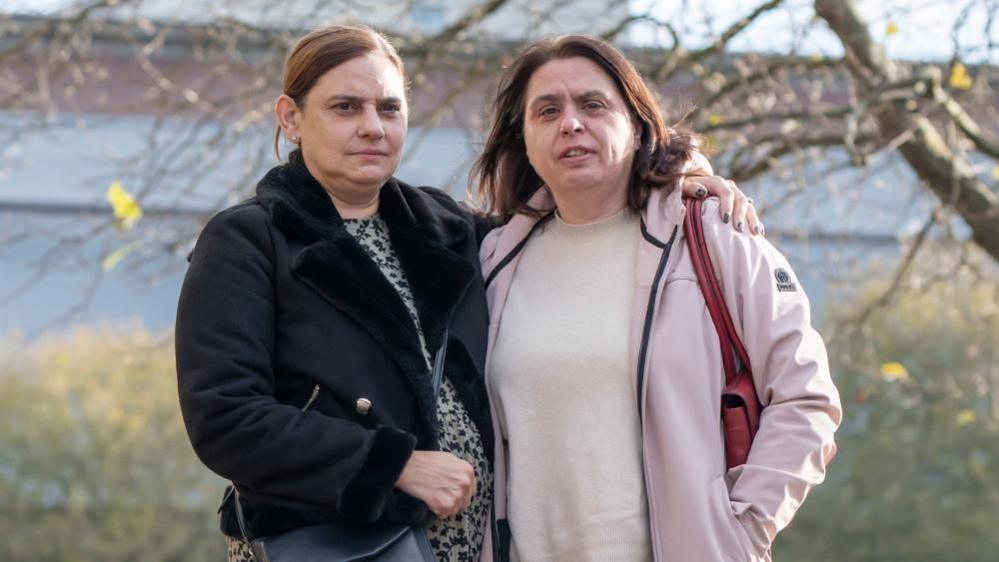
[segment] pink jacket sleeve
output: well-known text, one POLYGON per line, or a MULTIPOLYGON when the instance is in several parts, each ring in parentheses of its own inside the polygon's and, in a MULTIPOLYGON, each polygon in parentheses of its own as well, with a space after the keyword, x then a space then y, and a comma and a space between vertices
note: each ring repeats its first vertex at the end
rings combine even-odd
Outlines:
POLYGON ((838 392, 831 378, 825 346, 821 337, 811 325, 809 301, 786 258, 764 237, 741 234, 719 220, 716 199, 703 206, 705 234, 725 300, 750 358, 757 392, 764 407, 759 428, 746 464, 732 469, 728 472, 733 507, 761 553, 768 549, 777 533, 788 524, 812 487, 823 481, 827 464, 835 453, 834 433, 840 423, 842 414, 838 392))

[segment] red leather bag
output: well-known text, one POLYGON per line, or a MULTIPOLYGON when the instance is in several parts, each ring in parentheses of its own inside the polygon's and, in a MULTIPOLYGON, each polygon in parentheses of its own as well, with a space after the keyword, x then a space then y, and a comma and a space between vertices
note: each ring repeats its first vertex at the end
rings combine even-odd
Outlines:
POLYGON ((719 338, 725 378, 721 399, 721 409, 724 432, 726 465, 729 469, 746 463, 752 443, 758 429, 762 406, 756 393, 751 365, 747 352, 734 327, 715 274, 704 236, 702 221, 702 199, 685 199, 686 215, 684 221, 684 231, 699 285, 719 338))

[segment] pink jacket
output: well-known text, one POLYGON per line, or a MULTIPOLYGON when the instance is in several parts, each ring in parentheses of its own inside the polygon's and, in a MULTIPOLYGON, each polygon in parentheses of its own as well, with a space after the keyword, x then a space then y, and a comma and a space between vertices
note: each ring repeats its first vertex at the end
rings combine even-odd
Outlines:
MULTIPOLYGON (((826 465, 835 452, 833 435, 841 420, 840 399, 830 376, 825 347, 819 334, 811 327, 809 303, 785 258, 765 238, 738 233, 719 219, 716 199, 704 205, 704 230, 725 300, 751 359, 758 394, 765 409, 747 464, 726 471, 720 418, 720 398, 724 377, 716 332, 704 303, 688 253, 682 226, 685 211, 678 189, 665 196, 661 190, 653 192, 644 213, 634 290, 634 311, 630 345, 642 423, 644 465, 654 559, 658 562, 769 562, 773 537, 788 524, 811 488, 824 480, 826 465)), ((480 253, 490 309, 489 346, 490 354, 503 317, 504 303, 519 261, 519 250, 538 220, 520 214, 485 238, 480 253)), ((500 426, 495 412, 492 418, 496 435, 494 516, 501 521, 507 512, 506 455, 500 426)), ((550 192, 543 188, 532 199, 533 208, 553 208, 550 192)), ((491 532, 483 549, 483 562, 493 561, 491 532)))

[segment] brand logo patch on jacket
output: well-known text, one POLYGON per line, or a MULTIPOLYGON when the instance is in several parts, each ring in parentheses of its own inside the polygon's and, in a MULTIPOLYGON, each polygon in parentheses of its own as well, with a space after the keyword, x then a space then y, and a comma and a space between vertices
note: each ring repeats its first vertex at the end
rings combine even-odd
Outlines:
POLYGON ((797 290, 797 287, 788 271, 782 268, 777 268, 774 273, 775 276, 777 289, 782 292, 792 292, 797 290))

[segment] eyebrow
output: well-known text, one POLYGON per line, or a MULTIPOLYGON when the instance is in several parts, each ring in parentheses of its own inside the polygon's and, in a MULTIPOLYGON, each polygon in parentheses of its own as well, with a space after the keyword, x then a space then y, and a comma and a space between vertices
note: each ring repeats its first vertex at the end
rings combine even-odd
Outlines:
MULTIPOLYGON (((544 103, 561 101, 563 96, 559 94, 544 94, 535 98, 531 101, 530 106, 533 109, 544 103)), ((610 99, 610 96, 600 90, 589 90, 579 95, 572 98, 578 101, 597 98, 604 99, 610 99)))
MULTIPOLYGON (((326 104, 345 102, 360 103, 366 101, 363 97, 345 94, 335 94, 326 99, 326 104)), ((382 103, 392 102, 399 103, 403 101, 399 98, 393 96, 375 100, 382 103)))

